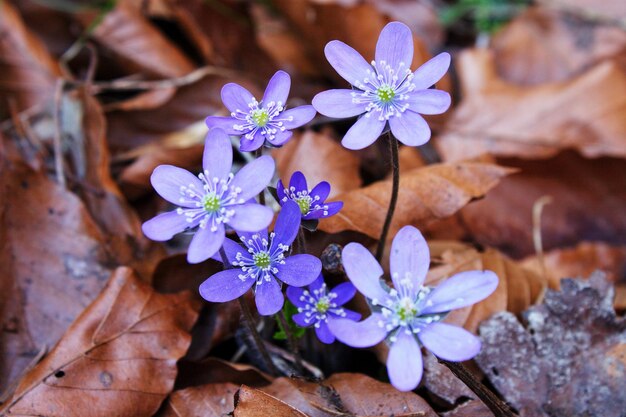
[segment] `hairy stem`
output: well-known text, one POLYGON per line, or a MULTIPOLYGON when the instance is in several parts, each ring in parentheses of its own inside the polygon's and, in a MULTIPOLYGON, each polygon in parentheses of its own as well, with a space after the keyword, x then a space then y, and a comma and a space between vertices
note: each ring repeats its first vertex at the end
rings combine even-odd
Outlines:
POLYGON ((479 381, 460 363, 447 361, 442 359, 437 360, 444 365, 471 390, 477 395, 496 417, 515 417, 517 416, 507 404, 501 400, 490 390, 479 381))
POLYGON ((398 197, 400 176, 399 171, 399 166, 398 143, 397 139, 389 131, 388 136, 390 148, 392 171, 392 192, 390 201, 385 220, 376 251, 376 259, 380 262, 383 255, 390 226, 395 210, 398 197))
POLYGON ((302 359, 299 352, 297 339, 291 331, 287 320, 285 316, 284 311, 281 310, 276 316, 282 327, 287 337, 287 343, 290 350, 294 356, 295 360, 296 370, 302 376, 304 368, 302 363, 302 359))

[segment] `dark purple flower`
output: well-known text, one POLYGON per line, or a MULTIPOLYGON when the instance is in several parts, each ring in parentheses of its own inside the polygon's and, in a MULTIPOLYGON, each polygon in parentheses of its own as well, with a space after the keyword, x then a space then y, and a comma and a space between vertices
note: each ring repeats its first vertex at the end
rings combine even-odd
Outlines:
POLYGON ((297 171, 292 174, 289 184, 289 188, 285 188, 280 179, 277 184, 277 193, 280 206, 284 205, 288 201, 295 201, 298 205, 303 219, 308 220, 324 218, 334 215, 343 207, 343 202, 332 202, 326 203, 325 201, 330 192, 330 186, 328 182, 324 181, 318 184, 311 190, 308 189, 306 179, 301 171, 297 171))
POLYGON ((142 229, 145 235, 154 240, 163 241, 171 239, 175 234, 198 227, 189 247, 187 258, 190 263, 199 263, 209 258, 219 250, 225 238, 225 224, 239 232, 254 232, 267 227, 272 222, 273 214, 272 209, 250 201, 268 185, 272 178, 275 167, 273 159, 266 155, 247 164, 235 175, 231 174, 232 162, 232 148, 228 136, 220 129, 212 129, 206 137, 203 158, 203 172, 196 177, 188 171, 171 165, 161 165, 156 168, 151 177, 151 183, 159 195, 171 203, 180 206, 176 210, 161 214, 143 224, 142 229))
POLYGON ((342 255, 344 267, 348 276, 358 290, 370 300, 373 312, 368 318, 358 323, 340 318, 329 323, 330 329, 340 341, 354 347, 367 347, 375 345, 386 339, 390 346, 387 362, 387 369, 391 383, 398 389, 404 391, 413 390, 420 382, 423 370, 420 343, 438 357, 451 361, 463 361, 473 358, 480 350, 480 340, 465 329, 440 322, 448 311, 473 304, 486 298, 495 290, 498 284, 498 277, 492 271, 467 271, 455 275, 433 289, 423 285, 430 263, 429 249, 420 232, 412 226, 404 226, 393 239, 390 257, 390 270, 394 288, 383 287, 381 279, 384 271, 369 251, 360 244, 350 243, 344 249, 342 255))
POLYGON ((343 79, 353 85, 355 89, 338 89, 321 92, 314 97, 313 106, 320 113, 329 117, 344 118, 362 115, 346 134, 342 141, 343 146, 349 149, 361 149, 370 145, 381 135, 387 123, 395 137, 407 146, 418 146, 427 142, 431 134, 428 124, 420 114, 439 114, 445 112, 450 105, 451 99, 447 92, 429 88, 437 82, 446 72, 450 64, 450 54, 442 53, 422 65, 414 73, 410 69, 413 57, 413 38, 410 29, 402 23, 393 22, 386 25, 381 33, 376 46, 375 59, 369 65, 358 52, 341 41, 335 40, 328 43, 325 48, 325 54, 329 62, 343 79))
POLYGON ((257 101, 253 95, 245 88, 235 83, 228 83, 222 88, 221 95, 223 103, 231 113, 231 117, 208 116, 205 122, 209 128, 219 127, 230 135, 241 136, 240 151, 253 151, 259 148, 267 141, 270 145, 278 147, 284 145, 292 136, 291 129, 302 126, 312 120, 317 112, 311 105, 300 106, 286 111, 285 107, 291 84, 290 76, 285 71, 277 71, 270 80, 261 101, 257 101))
POLYGON ((299 326, 304 327, 314 326, 318 339, 324 343, 329 344, 335 342, 335 337, 328 327, 328 322, 340 318, 357 321, 361 318, 360 314, 351 310, 341 307, 346 303, 352 299, 356 293, 356 289, 353 284, 347 282, 340 284, 331 290, 328 290, 321 273, 316 280, 309 285, 308 289, 292 287, 288 287, 286 293, 288 298, 298 309, 298 314, 293 315, 293 319, 299 326))
POLYGON ((267 229, 256 233, 239 233, 243 246, 229 239, 225 239, 223 247, 227 258, 233 268, 216 273, 200 285, 200 295, 210 302, 225 302, 238 298, 254 285, 256 304, 260 315, 273 315, 282 309, 284 298, 281 289, 281 281, 291 286, 299 287, 308 285, 320 274, 322 266, 318 258, 307 254, 287 255, 291 244, 296 237, 300 226, 300 211, 296 203, 290 202, 284 205, 277 218, 274 230, 268 237, 267 229))

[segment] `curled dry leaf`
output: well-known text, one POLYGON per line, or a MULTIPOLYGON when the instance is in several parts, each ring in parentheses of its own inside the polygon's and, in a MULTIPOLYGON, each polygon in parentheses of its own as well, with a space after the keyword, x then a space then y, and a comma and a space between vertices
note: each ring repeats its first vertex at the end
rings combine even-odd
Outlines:
MULTIPOLYGON (((406 173, 400 178, 400 188, 397 205, 389 235, 393 236, 400 227, 407 225, 422 227, 433 221, 451 216, 473 199, 483 197, 489 190, 497 185, 501 178, 511 173, 512 169, 492 164, 462 162, 451 164, 438 164, 416 169, 406 173)), ((358 231, 375 239, 379 237, 384 221, 390 199, 392 184, 390 180, 375 182, 366 187, 338 195, 336 199, 344 202, 344 208, 337 214, 320 222, 320 229, 329 233, 335 233, 346 230, 358 231)))
POLYGON ((198 387, 192 387, 174 392, 170 396, 167 402, 163 408, 157 415, 159 417, 192 417, 215 416, 224 416, 233 411, 234 407, 234 397, 240 386, 227 382, 206 385, 198 387))
POLYGON ((0 102, 0 120, 8 118, 10 114, 9 102, 15 104, 15 111, 21 111, 36 105, 42 105, 53 96, 56 80, 61 74, 60 69, 41 41, 28 30, 18 12, 9 2, 3 0, 0 4, 0 55, 2 59, 0 66, 0 92, 3 98, 0 102))
POLYGON ((111 277, 105 289, 72 325, 53 350, 34 368, 24 376, 13 395, 0 410, 0 415, 9 416, 44 415, 52 417, 129 415, 151 417, 173 387, 177 371, 175 362, 185 354, 191 339, 188 333, 196 318, 198 305, 192 301, 189 293, 173 295, 160 295, 138 279, 129 268, 119 268, 111 277))
POLYGON ((256 389, 248 387, 244 385, 240 389, 235 396, 235 407, 233 413, 233 417, 264 417, 268 416, 283 417, 309 417, 301 412, 276 398, 256 389))
POLYGON ((562 280, 560 293, 549 289, 543 303, 532 307, 524 313, 524 327, 511 313, 500 313, 481 324, 480 331, 484 346, 476 361, 499 392, 524 416, 588 416, 621 417, 626 407, 626 398, 623 394, 623 383, 626 378, 626 321, 616 316, 612 307, 613 289, 602 273, 596 273, 587 281, 568 279, 562 280))
POLYGON ((361 184, 359 173, 359 159, 351 152, 344 148, 337 142, 325 134, 306 131, 305 133, 289 142, 283 147, 273 151, 273 155, 276 160, 277 167, 280 177, 286 186, 293 172, 302 171, 310 188, 322 181, 330 182, 331 188, 330 198, 334 198, 337 195, 358 188, 361 184))
POLYGON ((560 12, 554 9, 539 7, 531 7, 517 17, 508 25, 494 36, 492 43, 498 72, 504 80, 523 85, 560 81, 564 81, 584 71, 601 61, 609 59, 619 59, 626 51, 626 31, 614 25, 601 24, 587 20, 573 14, 560 12))
POLYGON ((460 76, 464 91, 464 99, 446 126, 446 130, 439 138, 437 146, 444 160, 453 161, 471 158, 486 153, 497 155, 531 159, 550 157, 565 149, 575 149, 588 157, 610 156, 617 157, 626 157, 626 120, 623 116, 626 111, 626 73, 615 62, 607 61, 599 64, 577 77, 565 82, 523 88, 506 82, 497 76, 493 54, 486 50, 470 50, 462 54, 458 60, 460 76))

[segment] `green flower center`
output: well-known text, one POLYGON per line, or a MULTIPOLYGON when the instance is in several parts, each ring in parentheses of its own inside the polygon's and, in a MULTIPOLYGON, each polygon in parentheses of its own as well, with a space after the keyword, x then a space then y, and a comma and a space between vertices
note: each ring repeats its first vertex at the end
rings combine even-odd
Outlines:
POLYGON ((206 212, 212 213, 217 212, 220 208, 220 200, 218 196, 213 193, 210 193, 205 196, 203 200, 203 206, 206 212))
POLYGON ((305 215, 309 213, 310 208, 311 204, 311 200, 309 196, 305 196, 299 198, 295 200, 299 207, 302 215, 305 215))
POLYGON ((266 109, 256 109, 251 112, 251 116, 252 120, 258 128, 259 127, 265 127, 269 121, 269 115, 266 109))
POLYGON ((413 301, 408 298, 403 298, 400 302, 398 307, 396 313, 400 321, 406 322, 413 318, 417 315, 417 309, 413 301))
POLYGON ((256 266, 262 269, 264 269, 268 268, 271 264, 271 260, 270 256, 268 252, 259 252, 255 254, 254 253, 253 260, 256 266))
POLYGON ((394 90, 391 86, 387 85, 383 85, 376 90, 376 94, 380 102, 384 103, 388 103, 392 101, 394 98, 396 94, 394 90))
POLYGON ((328 297, 324 296, 317 301, 315 305, 316 310, 321 313, 324 313, 328 311, 330 307, 330 301, 328 297))

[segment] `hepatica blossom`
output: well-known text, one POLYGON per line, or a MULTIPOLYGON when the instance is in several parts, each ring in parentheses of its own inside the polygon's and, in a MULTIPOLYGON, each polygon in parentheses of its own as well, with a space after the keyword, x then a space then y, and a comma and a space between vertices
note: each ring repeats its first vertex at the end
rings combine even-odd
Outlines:
POLYGON ((277 218, 274 231, 268 235, 267 230, 254 233, 238 233, 243 246, 229 239, 224 240, 224 249, 227 260, 232 268, 214 274, 200 285, 200 295, 210 302, 226 302, 237 298, 254 286, 256 304, 260 315, 271 315, 280 311, 284 303, 284 299, 281 289, 281 282, 296 287, 306 286, 316 279, 322 268, 321 261, 312 255, 300 254, 289 256, 290 246, 296 237, 300 226, 300 210, 296 203, 288 202, 283 207, 277 218))
POLYGON ((451 101, 448 93, 440 90, 430 89, 446 72, 450 64, 450 56, 446 53, 442 53, 425 63, 413 73, 410 68, 413 57, 413 39, 410 29, 402 23, 393 22, 386 25, 381 33, 376 46, 375 58, 370 64, 355 50, 341 41, 335 40, 328 43, 325 48, 325 55, 337 73, 352 85, 355 89, 339 89, 326 91, 316 95, 313 100, 313 105, 318 112, 330 117, 344 118, 362 115, 346 134, 341 142, 348 149, 362 149, 373 143, 381 134, 387 124, 396 138, 406 145, 417 146, 427 143, 431 134, 429 126, 420 114, 440 114, 447 110, 451 101))
POLYGON ((344 267, 348 276, 357 289, 369 299, 373 311, 370 317, 358 323, 343 319, 329 321, 329 327, 339 340, 353 347, 367 347, 375 345, 386 339, 390 347, 386 365, 391 383, 399 390, 406 391, 416 388, 421 379, 423 368, 420 344, 442 359, 453 361, 463 361, 474 357, 480 351, 480 340, 462 328, 440 322, 448 311, 473 304, 486 298, 495 290, 498 284, 498 277, 492 271, 467 271, 455 275, 433 289, 423 286, 430 260, 428 247, 420 232, 412 226, 406 226, 398 232, 393 241, 390 256, 390 270, 394 288, 384 288, 380 279, 384 271, 369 251, 360 244, 352 243, 345 247, 342 254, 344 267))
POLYGON ((309 190, 306 179, 301 171, 297 171, 292 174, 288 188, 285 187, 280 179, 277 184, 277 195, 281 206, 290 201, 296 202, 300 209, 302 219, 309 220, 324 218, 334 215, 343 207, 343 202, 332 202, 326 203, 325 201, 330 192, 330 186, 328 182, 324 181, 319 183, 311 190, 309 190))
POLYGON ((301 106, 286 110, 285 106, 288 96, 291 83, 290 77, 285 71, 277 71, 270 80, 260 103, 246 88, 234 83, 228 83, 222 88, 221 95, 224 104, 231 113, 230 117, 208 116, 205 122, 209 128, 219 127, 230 135, 241 136, 240 151, 253 151, 259 148, 266 142, 275 147, 284 145, 292 136, 291 129, 302 126, 312 120, 316 113, 315 109, 310 105, 301 106))
POLYGON ((231 174, 232 162, 232 148, 228 136, 220 129, 213 129, 206 137, 203 158, 203 171, 197 177, 188 171, 171 165, 161 165, 156 168, 151 177, 151 183, 159 195, 171 203, 179 206, 176 210, 161 214, 144 223, 142 227, 144 234, 153 240, 162 241, 168 240, 178 233, 198 227, 189 247, 187 258, 190 263, 202 262, 216 253, 222 245, 225 238, 225 225, 239 232, 252 232, 267 228, 273 217, 273 211, 251 200, 265 188, 272 178, 275 167, 273 159, 266 155, 247 164, 235 175, 231 174))
POLYGON ((320 275, 307 289, 303 288, 288 287, 286 292, 288 299, 298 308, 298 313, 292 317, 296 324, 302 327, 308 327, 313 326, 319 340, 324 343, 329 344, 335 342, 335 337, 328 327, 328 322, 340 318, 357 321, 361 318, 360 314, 351 310, 341 307, 353 298, 356 292, 356 289, 353 284, 348 282, 340 284, 331 290, 327 288, 322 275, 320 275))

